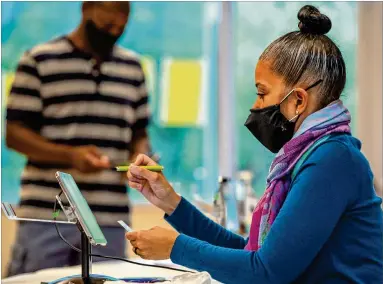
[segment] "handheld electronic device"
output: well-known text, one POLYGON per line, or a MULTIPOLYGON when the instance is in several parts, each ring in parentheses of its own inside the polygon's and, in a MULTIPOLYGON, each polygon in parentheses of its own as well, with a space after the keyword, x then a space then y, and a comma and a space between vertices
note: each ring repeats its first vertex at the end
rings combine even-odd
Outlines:
POLYGON ((120 220, 116 222, 118 222, 127 232, 133 232, 133 231, 124 221, 120 220))

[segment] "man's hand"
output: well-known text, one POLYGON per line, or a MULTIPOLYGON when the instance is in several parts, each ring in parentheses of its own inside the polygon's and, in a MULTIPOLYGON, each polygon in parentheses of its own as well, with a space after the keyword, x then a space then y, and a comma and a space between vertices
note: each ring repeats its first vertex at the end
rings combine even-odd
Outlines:
POLYGON ((158 260, 169 259, 171 254, 172 249, 176 240, 179 235, 179 233, 173 230, 163 228, 159 227, 155 227, 149 230, 126 233, 126 237, 130 242, 133 247, 133 252, 139 256, 144 259, 154 260, 158 260))
POLYGON ((20 122, 7 121, 6 130, 6 142, 8 147, 21 153, 28 157, 28 159, 37 162, 51 164, 51 163, 64 165, 73 167, 82 172, 87 173, 96 172, 111 166, 108 158, 102 155, 101 151, 97 147, 92 145, 75 147, 54 143, 33 130, 24 125, 20 122))
POLYGON ((70 157, 72 166, 78 170, 84 173, 88 173, 97 172, 103 169, 106 169, 111 167, 109 159, 107 156, 102 155, 101 151, 95 146, 92 145, 88 146, 82 146, 73 148, 70 153, 70 157))

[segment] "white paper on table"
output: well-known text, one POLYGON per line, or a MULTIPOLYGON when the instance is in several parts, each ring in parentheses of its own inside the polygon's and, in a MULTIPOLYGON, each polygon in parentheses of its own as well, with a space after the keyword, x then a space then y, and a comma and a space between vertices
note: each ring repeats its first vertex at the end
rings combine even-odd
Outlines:
POLYGON ((212 279, 209 273, 205 272, 200 272, 198 273, 186 273, 173 277, 172 281, 169 283, 180 284, 210 284, 212 283, 212 279))

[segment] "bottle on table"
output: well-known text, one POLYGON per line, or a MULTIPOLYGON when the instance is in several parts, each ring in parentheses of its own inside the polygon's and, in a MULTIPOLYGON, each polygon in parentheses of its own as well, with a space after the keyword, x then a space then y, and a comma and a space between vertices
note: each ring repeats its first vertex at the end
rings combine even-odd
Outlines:
POLYGON ((214 197, 213 210, 213 214, 215 218, 217 223, 226 228, 227 224, 227 218, 226 197, 226 193, 228 189, 227 188, 229 184, 230 178, 220 176, 219 179, 219 186, 217 191, 214 197))

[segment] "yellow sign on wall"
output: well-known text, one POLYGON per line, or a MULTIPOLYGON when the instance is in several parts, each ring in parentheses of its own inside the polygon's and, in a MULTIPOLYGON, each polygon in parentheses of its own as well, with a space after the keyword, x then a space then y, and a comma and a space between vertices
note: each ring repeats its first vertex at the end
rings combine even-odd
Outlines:
POLYGON ((200 118, 202 109, 204 88, 204 66, 202 61, 198 60, 187 60, 165 59, 162 63, 162 75, 161 110, 161 121, 167 126, 176 126, 181 127, 200 125, 200 118))
POLYGON ((5 73, 3 76, 3 78, 5 82, 4 87, 3 100, 4 104, 8 103, 7 102, 7 99, 10 93, 12 84, 14 80, 15 74, 13 73, 5 73))

